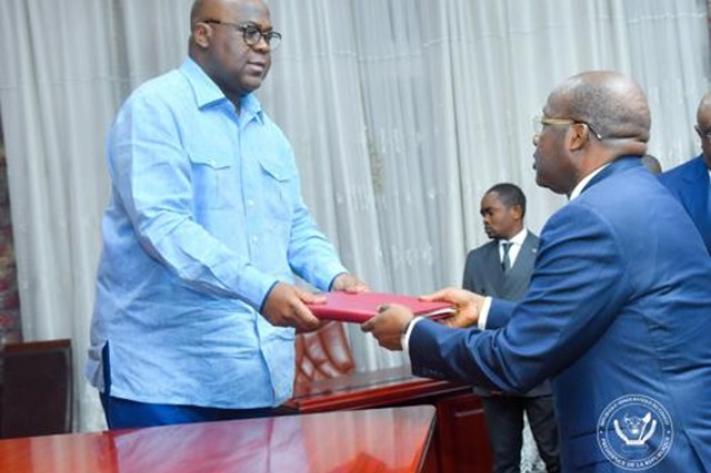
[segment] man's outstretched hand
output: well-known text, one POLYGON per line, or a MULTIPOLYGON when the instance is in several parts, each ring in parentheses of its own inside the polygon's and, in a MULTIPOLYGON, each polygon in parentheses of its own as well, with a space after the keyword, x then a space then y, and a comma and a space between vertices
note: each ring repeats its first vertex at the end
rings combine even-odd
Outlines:
POLYGON ((477 324, 485 298, 481 295, 458 288, 445 288, 434 293, 420 297, 420 300, 434 302, 447 302, 455 306, 456 310, 454 315, 442 320, 442 323, 453 328, 464 328, 477 324))
MULTIPOLYGON (((362 332, 371 332, 381 346, 390 350, 403 350, 401 340, 414 316, 410 310, 402 305, 393 304, 381 307, 380 313, 361 325, 362 332)), ((443 320, 442 323, 454 328, 468 327, 477 323, 485 297, 459 288, 447 288, 419 298, 424 301, 437 302, 447 302, 455 306, 456 312, 453 316, 443 320)))
POLYGON ((360 293, 369 291, 367 284, 351 274, 347 273, 339 274, 334 281, 331 288, 332 291, 342 291, 350 293, 360 293))
POLYGON ((320 327, 321 321, 315 317, 305 304, 316 304, 325 302, 325 296, 313 294, 286 283, 279 282, 272 289, 264 305, 262 313, 265 318, 274 326, 284 326, 293 327, 302 332, 315 330, 320 327))
POLYGON ((378 315, 377 315, 360 325, 363 332, 370 332, 377 340, 379 345, 389 350, 402 350, 401 338, 407 329, 408 325, 414 317, 413 313, 407 307, 397 304, 382 306, 378 315))

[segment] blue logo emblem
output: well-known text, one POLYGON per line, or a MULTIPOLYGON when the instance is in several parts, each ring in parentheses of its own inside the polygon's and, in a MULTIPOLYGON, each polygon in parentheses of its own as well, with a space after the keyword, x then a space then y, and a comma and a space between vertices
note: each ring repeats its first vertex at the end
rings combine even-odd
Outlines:
POLYGON ((650 397, 638 394, 631 394, 615 399, 605 408, 598 421, 597 432, 597 438, 599 446, 610 462, 623 469, 633 471, 641 471, 652 467, 661 461, 668 453, 671 447, 673 439, 673 428, 670 416, 666 409, 658 402, 650 397))

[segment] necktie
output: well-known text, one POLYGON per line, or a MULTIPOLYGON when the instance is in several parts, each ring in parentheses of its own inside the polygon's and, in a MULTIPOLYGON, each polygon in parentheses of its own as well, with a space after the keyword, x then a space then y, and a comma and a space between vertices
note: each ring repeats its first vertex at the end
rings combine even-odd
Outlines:
POLYGON ((509 242, 502 242, 503 252, 502 262, 501 263, 503 272, 504 272, 508 271, 511 267, 510 259, 509 256, 509 252, 513 243, 509 242))

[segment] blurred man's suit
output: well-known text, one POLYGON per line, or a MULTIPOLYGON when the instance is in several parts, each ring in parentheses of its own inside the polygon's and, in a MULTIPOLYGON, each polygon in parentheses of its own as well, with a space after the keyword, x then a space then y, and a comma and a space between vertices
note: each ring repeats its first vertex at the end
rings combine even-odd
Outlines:
POLYGON ((701 155, 659 176, 659 180, 674 194, 684 207, 701 234, 710 255, 711 255, 711 185, 709 175, 709 169, 704 161, 705 156, 701 155))

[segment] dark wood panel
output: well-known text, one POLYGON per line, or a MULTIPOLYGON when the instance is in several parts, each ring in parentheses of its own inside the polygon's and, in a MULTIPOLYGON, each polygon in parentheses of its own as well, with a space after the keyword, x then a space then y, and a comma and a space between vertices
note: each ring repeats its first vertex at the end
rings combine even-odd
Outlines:
POLYGON ((482 404, 480 399, 470 393, 440 399, 436 402, 438 427, 435 441, 439 452, 441 470, 445 472, 468 473, 487 473, 491 472, 492 458, 486 428, 482 404))

